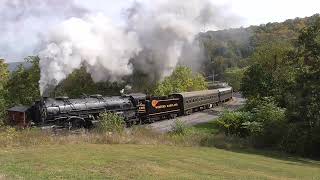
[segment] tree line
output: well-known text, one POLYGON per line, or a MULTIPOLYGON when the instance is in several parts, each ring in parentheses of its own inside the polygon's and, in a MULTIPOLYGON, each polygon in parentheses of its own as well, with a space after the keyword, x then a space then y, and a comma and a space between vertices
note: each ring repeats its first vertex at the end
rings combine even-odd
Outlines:
POLYGON ((239 81, 239 77, 242 75, 246 68, 252 64, 251 58, 262 46, 268 46, 272 42, 280 42, 284 44, 294 44, 299 35, 301 30, 306 27, 311 25, 319 18, 319 14, 312 15, 314 16, 303 18, 299 18, 287 20, 281 23, 269 23, 257 26, 252 26, 245 28, 239 28, 217 31, 211 31, 199 34, 197 38, 201 45, 205 54, 205 61, 202 67, 202 71, 206 77, 211 75, 214 70, 216 80, 221 81, 227 81, 234 86, 236 90, 240 90, 239 81))
POLYGON ((249 66, 244 69, 240 83, 240 90, 244 96, 248 99, 246 106, 238 112, 232 113, 226 113, 218 122, 219 127, 227 134, 241 137, 250 140, 254 146, 260 147, 277 149, 292 153, 295 153, 307 156, 320 156, 320 60, 320 18, 317 18, 314 22, 301 30, 297 38, 292 41, 286 41, 278 40, 267 42, 257 48, 249 59, 249 66))

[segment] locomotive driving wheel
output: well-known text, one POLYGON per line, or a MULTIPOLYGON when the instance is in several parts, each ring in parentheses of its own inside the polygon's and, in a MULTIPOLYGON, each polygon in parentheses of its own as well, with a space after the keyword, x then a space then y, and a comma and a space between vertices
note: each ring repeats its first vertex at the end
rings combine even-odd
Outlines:
POLYGON ((74 118, 70 118, 68 121, 68 129, 71 130, 77 130, 85 127, 85 120, 81 118, 77 118, 73 117, 74 118))

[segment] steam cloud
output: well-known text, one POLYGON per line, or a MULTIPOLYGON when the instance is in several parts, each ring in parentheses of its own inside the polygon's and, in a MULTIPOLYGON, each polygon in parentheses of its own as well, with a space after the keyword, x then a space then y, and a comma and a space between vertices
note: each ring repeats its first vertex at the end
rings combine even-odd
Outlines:
POLYGON ((12 61, 18 61, 33 53, 38 53, 38 49, 40 49, 41 42, 41 38, 38 32, 47 32, 49 27, 71 17, 80 17, 88 12, 85 8, 79 6, 72 0, 0 0, 0 57, 8 59, 12 61))
POLYGON ((121 25, 116 24, 109 18, 101 14, 88 13, 84 16, 80 18, 72 18, 63 22, 50 31, 44 42, 45 46, 39 54, 41 60, 40 64, 41 72, 40 89, 42 93, 48 88, 56 85, 76 69, 85 66, 88 72, 91 74, 94 81, 120 81, 124 76, 132 74, 133 71, 140 71, 146 74, 153 80, 160 80, 164 77, 170 75, 174 69, 179 64, 184 64, 195 67, 195 64, 202 64, 198 61, 202 54, 199 47, 194 37, 204 28, 219 29, 228 27, 236 20, 233 16, 226 13, 225 9, 218 8, 212 4, 210 0, 190 0, 186 1, 182 0, 171 1, 167 0, 154 0, 152 4, 140 3, 133 3, 132 7, 125 11, 125 23, 121 25))
POLYGON ((128 60, 140 51, 138 39, 135 33, 125 31, 125 29, 115 26, 110 19, 100 14, 87 16, 82 19, 76 18, 72 18, 64 22, 53 30, 48 38, 48 43, 46 47, 39 55, 41 59, 40 64, 41 71, 40 88, 42 93, 46 88, 54 86, 64 79, 76 69, 80 68, 82 65, 86 66, 87 71, 90 73, 94 81, 103 81, 107 80, 114 81, 120 80, 124 75, 128 75, 132 73, 132 68, 128 61, 128 60))

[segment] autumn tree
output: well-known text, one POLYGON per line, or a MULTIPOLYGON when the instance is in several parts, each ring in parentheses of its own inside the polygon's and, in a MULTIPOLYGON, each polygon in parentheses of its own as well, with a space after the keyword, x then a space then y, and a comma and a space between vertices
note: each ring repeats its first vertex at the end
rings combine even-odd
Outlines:
POLYGON ((207 88, 207 84, 204 77, 200 74, 194 74, 190 68, 183 66, 179 66, 181 67, 177 67, 175 71, 173 72, 171 76, 167 77, 161 82, 156 86, 154 93, 156 95, 162 96, 171 94, 172 93, 185 92, 208 89, 207 88))

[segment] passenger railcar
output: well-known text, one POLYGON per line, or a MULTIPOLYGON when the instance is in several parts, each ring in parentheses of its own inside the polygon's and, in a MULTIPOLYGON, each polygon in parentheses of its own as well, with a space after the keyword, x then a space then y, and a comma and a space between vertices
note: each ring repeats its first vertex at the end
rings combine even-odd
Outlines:
POLYGON ((188 115, 194 112, 210 108, 216 105, 219 105, 217 104, 219 101, 219 91, 217 90, 207 90, 203 91, 198 91, 181 93, 173 94, 173 96, 179 98, 181 102, 182 106, 181 107, 181 113, 185 115, 188 115))
POLYGON ((227 88, 222 88, 218 89, 219 93, 219 101, 221 102, 225 102, 231 100, 233 96, 233 89, 230 87, 225 87, 227 88))

